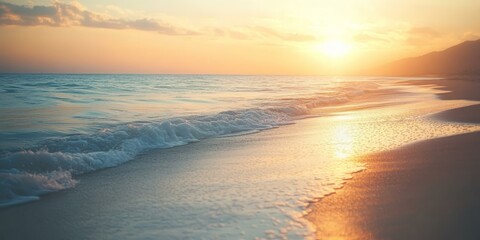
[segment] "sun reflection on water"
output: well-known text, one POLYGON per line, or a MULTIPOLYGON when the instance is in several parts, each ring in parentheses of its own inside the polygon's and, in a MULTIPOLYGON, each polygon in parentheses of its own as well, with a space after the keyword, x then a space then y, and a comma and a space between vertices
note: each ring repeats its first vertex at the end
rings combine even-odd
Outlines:
POLYGON ((349 125, 347 124, 338 124, 335 129, 334 132, 334 137, 337 143, 335 146, 334 153, 336 158, 341 159, 345 159, 349 158, 352 154, 353 142, 353 138, 351 134, 351 130, 349 125))
POLYGON ((333 150, 335 159, 344 160, 348 159, 352 157, 354 153, 354 148, 357 142, 353 134, 355 126, 351 124, 352 120, 356 118, 351 114, 343 114, 334 117, 335 121, 335 125, 333 127, 332 131, 334 143, 334 148, 333 150))

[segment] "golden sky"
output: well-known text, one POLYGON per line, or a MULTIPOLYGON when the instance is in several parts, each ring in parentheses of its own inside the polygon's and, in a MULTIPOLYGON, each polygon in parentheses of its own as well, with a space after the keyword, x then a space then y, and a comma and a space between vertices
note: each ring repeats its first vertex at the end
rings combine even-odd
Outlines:
POLYGON ((480 0, 408 0, 398 1, 376 0, 253 0, 165 0, 99 1, 91 0, 69 1, 0 1, 0 72, 119 73, 201 73, 224 74, 342 74, 374 66, 389 61, 443 49, 461 42, 480 38, 480 0))

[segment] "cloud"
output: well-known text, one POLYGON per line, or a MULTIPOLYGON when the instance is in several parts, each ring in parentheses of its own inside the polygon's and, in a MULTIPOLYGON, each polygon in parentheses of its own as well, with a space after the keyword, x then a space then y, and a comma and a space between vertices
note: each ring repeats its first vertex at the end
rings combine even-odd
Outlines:
POLYGON ((117 16, 127 16, 135 14, 135 11, 130 10, 122 8, 118 6, 114 5, 107 5, 104 7, 104 11, 109 14, 111 14, 117 16))
POLYGON ((476 40, 480 39, 480 32, 476 32, 468 31, 470 32, 465 32, 461 38, 463 40, 476 40))
POLYGON ((434 29, 429 27, 417 26, 412 26, 408 24, 402 24, 400 23, 395 25, 389 26, 375 26, 356 33, 353 35, 353 39, 357 42, 366 44, 375 45, 395 44, 398 43, 407 44, 407 46, 421 46, 431 44, 432 40, 438 39, 444 36, 439 32, 434 29))
POLYGON ((384 47, 396 43, 400 41, 404 41, 406 28, 402 26, 395 26, 395 27, 380 25, 375 25, 367 28, 361 29, 363 30, 352 31, 352 39, 356 42, 363 45, 373 47, 371 46, 384 47))
POLYGON ((412 27, 409 31, 410 34, 415 36, 432 37, 439 37, 441 34, 435 30, 431 28, 427 27, 412 27))
POLYGON ((229 37, 233 39, 244 40, 266 40, 271 41, 278 42, 278 40, 286 42, 305 42, 316 41, 318 40, 316 36, 307 34, 289 33, 283 32, 270 27, 262 26, 248 26, 239 28, 218 27, 209 29, 209 32, 213 35, 219 37, 229 37))
POLYGON ((76 1, 69 3, 64 3, 55 1, 49 6, 41 6, 37 5, 33 6, 17 5, 9 3, 0 2, 0 25, 36 26, 41 25, 61 27, 72 26, 81 26, 95 28, 120 29, 132 29, 144 31, 152 31, 167 35, 198 35, 199 33, 195 31, 182 28, 161 21, 146 18, 142 19, 130 20, 119 18, 113 18, 109 16, 89 11, 76 1))
POLYGON ((363 43, 372 42, 381 42, 381 43, 385 42, 389 42, 387 36, 373 32, 369 32, 365 31, 354 35, 353 38, 355 41, 363 43))
MULTIPOLYGON (((270 27, 262 26, 231 28, 210 27, 200 31, 184 28, 161 20, 148 18, 138 19, 128 19, 124 17, 115 17, 90 11, 83 6, 77 1, 73 1, 69 3, 55 1, 50 5, 46 6, 40 5, 18 5, 4 2, 0 2, 0 25, 35 26, 44 26, 61 27, 80 26, 93 28, 116 29, 130 29, 155 32, 166 35, 188 35, 190 36, 197 35, 223 37, 227 37, 240 40, 264 39, 273 40, 279 40, 289 42, 301 42, 316 41, 317 39, 314 35, 295 33, 288 33, 280 31, 270 27)), ((118 7, 111 5, 107 5, 108 12, 112 13, 116 16, 128 15, 126 11, 118 7)))
POLYGON ((247 40, 251 39, 251 36, 247 33, 243 31, 235 29, 223 28, 219 28, 217 27, 210 30, 210 31, 212 35, 222 37, 229 37, 234 39, 243 40, 247 40))
POLYGON ((423 45, 431 43, 432 38, 433 39, 438 38, 442 35, 440 33, 433 29, 428 27, 413 27, 408 30, 406 42, 407 44, 416 46, 423 45))
POLYGON ((316 41, 317 39, 315 36, 307 34, 289 33, 287 33, 281 32, 271 28, 261 26, 257 26, 252 28, 252 30, 258 34, 262 35, 265 37, 273 37, 286 41, 304 42, 311 41, 316 41))

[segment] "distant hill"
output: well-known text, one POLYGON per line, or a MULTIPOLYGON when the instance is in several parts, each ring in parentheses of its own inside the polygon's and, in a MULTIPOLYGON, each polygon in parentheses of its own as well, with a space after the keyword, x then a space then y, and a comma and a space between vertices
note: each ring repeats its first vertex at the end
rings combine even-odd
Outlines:
POLYGON ((402 59, 379 67, 370 71, 375 75, 394 75, 398 76, 427 75, 480 75, 480 39, 473 41, 467 41, 449 48, 442 51, 433 52, 417 57, 402 59))

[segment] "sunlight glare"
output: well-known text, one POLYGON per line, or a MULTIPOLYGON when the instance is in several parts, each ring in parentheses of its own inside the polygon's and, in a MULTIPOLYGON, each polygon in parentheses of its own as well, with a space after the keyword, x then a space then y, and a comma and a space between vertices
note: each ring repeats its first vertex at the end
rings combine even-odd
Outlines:
POLYGON ((325 55, 331 58, 339 58, 344 56, 351 50, 351 46, 348 44, 340 40, 328 40, 328 41, 321 43, 318 47, 321 52, 325 55))

